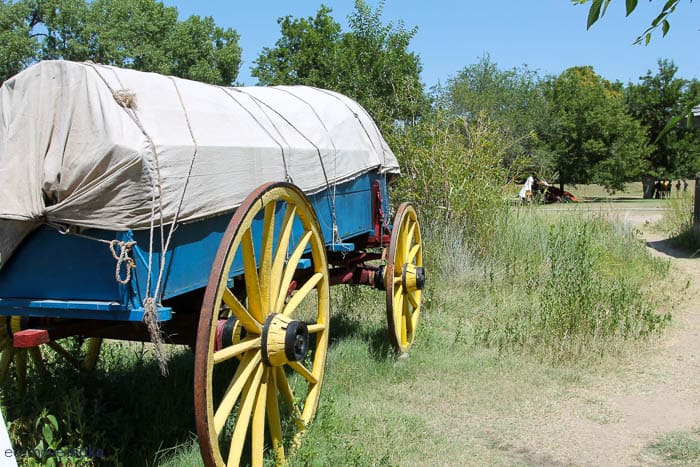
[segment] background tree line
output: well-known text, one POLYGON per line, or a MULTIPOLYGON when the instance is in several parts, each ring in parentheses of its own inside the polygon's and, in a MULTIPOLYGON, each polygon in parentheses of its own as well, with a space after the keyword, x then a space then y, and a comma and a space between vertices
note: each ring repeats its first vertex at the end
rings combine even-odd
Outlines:
MULTIPOLYGON (((636 83, 609 82, 589 66, 573 67, 556 76, 544 76, 526 66, 502 70, 488 55, 458 71, 443 84, 427 91, 420 80, 421 60, 409 47, 418 29, 382 21, 383 1, 374 10, 362 0, 356 0, 345 30, 325 5, 309 18, 280 17, 280 35, 273 46, 262 49, 251 72, 262 85, 303 84, 336 90, 357 99, 377 121, 400 159, 405 176, 401 188, 437 217, 486 216, 491 206, 502 198, 501 187, 531 171, 560 184, 599 183, 614 191, 644 175, 668 178, 694 177, 700 170, 700 129, 676 127, 660 135, 669 119, 700 99, 700 82, 677 77, 677 67, 670 60, 662 60, 636 83)), ((3 0, 0 4, 0 79, 4 80, 40 59, 85 60, 174 75, 222 85, 235 84, 242 59, 236 30, 218 27, 210 16, 179 19, 177 10, 154 0, 3 0)))

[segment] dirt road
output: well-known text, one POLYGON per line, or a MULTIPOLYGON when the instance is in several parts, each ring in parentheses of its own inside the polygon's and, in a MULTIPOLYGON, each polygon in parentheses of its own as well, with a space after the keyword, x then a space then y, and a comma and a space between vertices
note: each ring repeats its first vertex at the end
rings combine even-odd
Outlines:
POLYGON ((556 410, 533 414, 532 430, 510 446, 511 458, 518 463, 552 465, 663 465, 663 461, 648 449, 649 444, 655 441, 662 435, 674 432, 690 432, 700 428, 700 258, 689 258, 687 254, 672 249, 660 235, 649 233, 649 227, 664 214, 657 210, 621 210, 615 213, 625 220, 641 228, 652 254, 671 261, 673 278, 688 286, 683 297, 679 297, 673 312, 674 324, 653 348, 646 348, 611 378, 593 379, 565 394, 566 400, 557 404, 556 410))

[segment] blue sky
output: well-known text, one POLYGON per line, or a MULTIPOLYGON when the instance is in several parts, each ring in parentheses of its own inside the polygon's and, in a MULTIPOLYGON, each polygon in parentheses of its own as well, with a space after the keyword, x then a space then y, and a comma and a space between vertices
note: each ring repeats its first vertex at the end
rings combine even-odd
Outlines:
MULTIPOLYGON (((614 0, 605 17, 587 31, 585 25, 589 5, 575 6, 568 0, 386 0, 383 15, 384 23, 403 21, 406 27, 418 26, 418 31, 409 48, 420 56, 423 65, 422 80, 429 87, 449 78, 487 53, 502 69, 525 65, 544 74, 558 74, 566 68, 577 65, 592 65, 598 73, 610 80, 635 81, 649 69, 655 71, 658 58, 671 58, 679 68, 678 77, 700 79, 700 57, 698 45, 700 38, 700 5, 683 0, 670 19, 671 29, 665 38, 657 34, 649 46, 633 45, 635 38, 644 31, 664 2, 659 0, 639 2, 637 9, 630 17, 624 18, 624 0, 614 0)), ((322 3, 333 9, 332 16, 347 30, 347 16, 353 9, 353 0, 260 0, 256 1, 216 0, 164 0, 165 5, 177 6, 181 20, 193 14, 213 17, 219 26, 235 28, 239 34, 244 57, 238 81, 249 86, 257 83, 250 75, 250 69, 263 47, 272 47, 281 34, 276 19, 288 15, 295 17, 313 16, 322 3)), ((376 6, 377 0, 366 0, 369 5, 376 6)))

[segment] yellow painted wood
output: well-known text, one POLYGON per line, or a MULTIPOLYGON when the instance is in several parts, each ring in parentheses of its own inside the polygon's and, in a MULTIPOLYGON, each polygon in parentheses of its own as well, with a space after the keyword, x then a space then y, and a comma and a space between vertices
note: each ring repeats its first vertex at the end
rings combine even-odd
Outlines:
POLYGON ((268 324, 267 332, 266 349, 267 354, 266 356, 270 364, 271 365, 277 367, 287 363, 287 357, 285 353, 285 340, 287 328, 291 320, 291 319, 281 314, 275 314, 268 324))
POLYGON ((244 277, 246 288, 248 304, 248 310, 253 317, 260 322, 264 321, 264 317, 260 283, 258 275, 254 247, 251 230, 249 229, 243 234, 242 243, 242 254, 245 272, 244 277))
POLYGON ((311 384, 317 384, 318 382, 317 378, 305 367, 301 363, 297 362, 289 362, 288 364, 293 370, 299 374, 311 384))
POLYGON ((267 406, 266 401, 268 393, 268 375, 272 370, 269 368, 264 368, 262 377, 259 388, 257 391, 253 413, 251 440, 251 460, 252 467, 263 467, 263 459, 265 435, 265 423, 267 406))
POLYGON ((261 248, 261 255, 259 264, 260 272, 260 285, 262 301, 263 320, 269 313, 271 304, 273 298, 271 294, 271 272, 273 256, 273 251, 274 231, 275 225, 274 218, 276 210, 276 203, 272 202, 265 207, 261 248))
MULTIPOLYGON (((210 428, 212 449, 218 465, 239 465, 246 440, 251 448, 251 462, 258 466, 263 460, 265 446, 274 450, 278 465, 285 462, 284 440, 297 439, 316 413, 327 353, 330 304, 328 263, 320 229, 312 208, 305 196, 296 188, 286 183, 272 186, 259 197, 242 216, 235 230, 219 276, 216 280, 216 301, 238 319, 247 332, 246 340, 214 352, 214 341, 217 318, 211 320, 207 366, 205 370, 207 419, 210 428), (315 310, 305 321, 310 332, 315 335, 314 346, 304 362, 275 367, 262 362, 262 330, 265 317, 272 311, 290 317, 313 296, 315 310), (224 371, 230 364, 220 364, 235 357, 241 360, 220 402, 214 407, 212 384, 215 372, 224 371), (244 279, 248 301, 242 302, 227 288, 229 273, 236 255, 243 259, 244 279), (300 260, 307 248, 311 249, 312 275, 296 291, 286 305, 287 294, 300 260), (253 238, 251 226, 264 210, 261 238, 253 238), (230 416, 235 416, 233 434, 229 440, 221 433, 230 416), (289 407, 293 423, 282 422, 280 406, 281 401, 289 407), (287 365, 302 378, 295 382, 293 390, 284 369, 287 365), (220 442, 231 446, 225 463, 221 453, 220 442), (300 239, 291 233, 296 224, 304 229, 300 239), (284 213, 282 221, 275 226, 276 210, 284 213), (261 246, 256 258, 255 245, 261 246)), ((266 339, 265 346, 283 344, 284 339, 279 336, 266 339)), ((270 364, 285 364, 272 358, 270 364)))
POLYGON ((307 298, 309 294, 323 278, 323 273, 316 273, 308 279, 301 288, 296 291, 289 301, 284 307, 283 314, 288 317, 293 317, 294 312, 302 301, 307 298))
MULTIPOLYGON (((271 292, 280 290, 280 285, 284 271, 284 267, 288 252, 290 240, 291 240, 293 223, 296 217, 297 206, 287 204, 285 212, 285 216, 282 223, 278 240, 278 244, 271 272, 271 292)), ((275 295, 272 299, 276 299, 275 295)))
POLYGON ((325 331, 327 325, 323 324, 315 324, 317 325, 312 325, 307 327, 309 334, 312 334, 321 332, 325 331))
POLYGON ((255 319, 226 286, 224 288, 222 298, 223 302, 229 307, 234 315, 249 333, 257 334, 261 334, 262 324, 255 319))
POLYGON ((283 442, 283 438, 279 405, 277 394, 277 387, 276 368, 268 373, 269 376, 267 388, 268 392, 266 401, 267 407, 267 415, 272 447, 275 452, 277 464, 285 464, 285 455, 283 442))
POLYGON ((253 407, 259 388, 263 372, 263 365, 259 364, 256 368, 253 378, 248 381, 243 391, 237 419, 236 420, 232 437, 227 464, 228 467, 235 467, 239 465, 246 436, 250 424, 253 407))
POLYGON ((251 376, 256 369, 261 366, 261 359, 259 353, 251 353, 243 358, 238 367, 236 372, 219 405, 214 416, 214 425, 217 435, 219 435, 232 411, 241 394, 246 383, 248 383, 251 376))
POLYGON ((401 352, 408 352, 414 341, 421 309, 422 291, 418 289, 417 278, 417 268, 423 266, 422 252, 423 254, 422 241, 417 213, 413 205, 403 204, 399 209, 395 220, 390 249, 393 253, 393 257, 387 257, 387 261, 392 267, 393 274, 391 278, 387 280, 387 314, 393 325, 393 334, 391 339, 396 351, 401 352))
POLYGON ((314 232, 311 231, 306 231, 294 249, 287 263, 283 277, 278 292, 275 310, 280 310, 283 306, 294 274, 304 251, 308 245, 314 232))
POLYGON ((261 337, 251 337, 245 339, 238 343, 228 347, 226 347, 214 353, 213 357, 214 365, 230 359, 241 355, 250 350, 256 349, 256 350, 261 348, 261 337))

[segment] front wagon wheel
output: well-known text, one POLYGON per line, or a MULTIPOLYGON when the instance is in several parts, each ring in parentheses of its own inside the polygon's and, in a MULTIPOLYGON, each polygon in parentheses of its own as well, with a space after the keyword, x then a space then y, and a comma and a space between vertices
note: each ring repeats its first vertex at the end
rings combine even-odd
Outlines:
POLYGON ((300 434, 315 415, 324 373, 329 331, 329 274, 324 243, 319 225, 312 207, 300 189, 286 183, 265 184, 251 194, 237 210, 224 234, 212 268, 201 311, 196 342, 195 365, 195 416, 202 457, 206 465, 232 465, 249 464, 262 466, 266 459, 284 465, 286 450, 298 443, 300 434))
POLYGON ((386 307, 388 328, 391 345, 396 353, 407 353, 414 341, 421 309, 422 293, 425 282, 425 271, 423 265, 422 237, 416 209, 412 203, 402 203, 398 209, 394 221, 385 271, 386 307))

